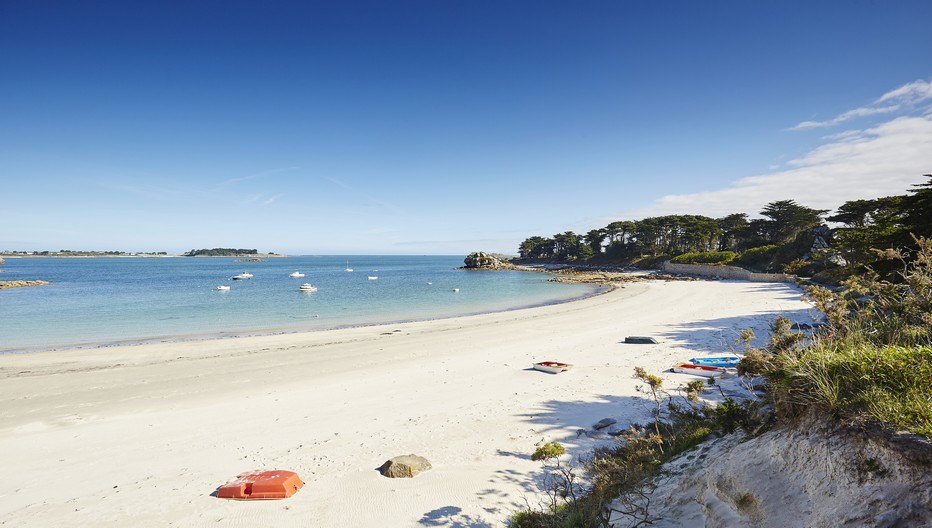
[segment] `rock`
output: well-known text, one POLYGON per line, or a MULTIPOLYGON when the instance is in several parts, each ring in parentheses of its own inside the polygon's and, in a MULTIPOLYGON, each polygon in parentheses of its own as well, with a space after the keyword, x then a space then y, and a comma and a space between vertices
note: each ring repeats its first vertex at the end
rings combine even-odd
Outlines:
POLYGON ((5 289, 23 287, 46 285, 51 284, 46 281, 37 280, 31 281, 17 280, 15 281, 0 281, 0 290, 5 289))
POLYGON ((473 252, 464 259, 465 269, 495 270, 512 269, 516 266, 495 256, 482 252, 473 252))
POLYGON ((874 519, 874 526, 877 528, 889 528, 897 525, 901 520, 898 512, 895 510, 889 510, 878 515, 874 519))
POLYGON ((595 430, 601 430, 617 423, 617 420, 609 418, 604 418, 592 426, 595 430))
POLYGON ((394 457, 386 462, 378 469, 383 476, 391 478, 411 478, 423 471, 429 470, 432 467, 428 459, 412 454, 394 457))

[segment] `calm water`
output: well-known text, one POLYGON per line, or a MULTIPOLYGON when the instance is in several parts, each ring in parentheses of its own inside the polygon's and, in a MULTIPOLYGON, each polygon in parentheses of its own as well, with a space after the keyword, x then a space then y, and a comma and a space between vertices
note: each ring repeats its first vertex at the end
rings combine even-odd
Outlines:
POLYGON ((0 353, 91 346, 123 342, 324 329, 357 325, 437 318, 497 311, 565 301, 597 293, 600 287, 590 285, 549 283, 545 274, 522 272, 472 272, 455 269, 463 264, 463 256, 304 256, 270 259, 260 263, 235 262, 234 258, 96 258, 92 259, 6 258, 0 280, 45 280, 54 283, 48 286, 0 290, 0 353), (229 277, 247 270, 254 275, 253 279, 233 281, 229 277), (298 286, 307 281, 319 289, 312 293, 298 292, 298 286), (230 292, 215 291, 218 285, 230 285, 230 292), (304 278, 289 278, 295 270, 306 274, 304 278), (347 262, 354 272, 345 272, 347 262))

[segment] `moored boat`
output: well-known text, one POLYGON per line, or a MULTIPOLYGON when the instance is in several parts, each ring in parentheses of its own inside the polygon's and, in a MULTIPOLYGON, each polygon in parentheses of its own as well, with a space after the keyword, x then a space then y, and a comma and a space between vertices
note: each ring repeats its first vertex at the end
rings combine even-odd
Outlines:
POLYGON ((316 287, 309 283, 304 283, 299 287, 299 291, 308 292, 313 292, 318 291, 316 287))
POLYGON ((294 273, 289 274, 289 277, 296 278, 301 278, 305 277, 305 274, 297 271, 293 272, 294 273))
POLYGON ((222 285, 218 285, 215 289, 218 291, 228 291, 231 289, 230 286, 222 285))
POLYGON ((705 377, 723 376, 729 373, 725 368, 709 366, 683 362, 674 364, 672 370, 676 372, 688 374, 705 377))
POLYGON ((533 368, 540 371, 555 374, 562 372, 571 368, 573 366, 570 364, 553 361, 544 361, 542 362, 538 362, 533 364, 533 368))
POLYGON ((234 280, 251 279, 254 275, 248 272, 244 272, 233 276, 230 278, 234 280))

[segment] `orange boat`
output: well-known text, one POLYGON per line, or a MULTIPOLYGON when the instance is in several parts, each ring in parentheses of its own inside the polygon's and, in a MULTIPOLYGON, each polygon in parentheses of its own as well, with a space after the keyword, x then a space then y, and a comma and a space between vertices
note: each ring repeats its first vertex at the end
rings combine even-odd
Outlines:
POLYGON ((281 499, 288 498, 304 485, 296 473, 291 471, 272 470, 270 471, 257 471, 238 475, 235 480, 229 482, 217 489, 217 498, 245 500, 256 500, 281 499))

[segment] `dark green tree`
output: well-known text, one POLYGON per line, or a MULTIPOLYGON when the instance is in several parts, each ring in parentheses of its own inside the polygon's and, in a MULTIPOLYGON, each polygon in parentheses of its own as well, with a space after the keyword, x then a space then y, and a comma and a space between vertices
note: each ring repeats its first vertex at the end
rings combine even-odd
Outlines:
POLYGON ((610 243, 608 244, 625 244, 629 241, 628 239, 632 236, 636 229, 636 222, 632 221, 616 221, 607 225, 603 230, 610 243))
POLYGON ((748 225, 747 214, 743 213, 733 213, 717 220, 718 226, 721 231, 721 235, 719 241, 719 250, 724 251, 738 251, 741 246, 741 242, 747 238, 748 225))
POLYGON ((554 239, 537 236, 533 236, 522 242, 519 247, 519 255, 523 258, 551 258, 554 254, 554 239))
POLYGON ((602 252, 602 248, 606 235, 603 229, 592 229, 584 237, 584 242, 590 249, 589 257, 593 255, 600 255, 602 252))
POLYGON ((578 258, 579 254, 579 247, 582 243, 578 235, 571 231, 567 231, 553 236, 554 244, 554 256, 559 260, 570 260, 578 258))
POLYGON ((916 184, 908 192, 912 194, 906 196, 903 202, 903 210, 904 216, 903 221, 905 229, 909 232, 917 236, 932 237, 932 174, 927 174, 923 176, 929 179, 926 183, 920 184, 916 184))
POLYGON ((782 200, 767 204, 760 213, 769 219, 760 224, 763 236, 768 242, 777 244, 789 242, 801 231, 820 225, 822 221, 822 217, 829 210, 818 210, 799 205, 794 200, 782 200))
POLYGON ((831 222, 844 224, 834 231, 834 246, 850 265, 866 265, 878 260, 872 249, 892 249, 900 246, 909 235, 903 221, 905 196, 889 196, 870 200, 854 200, 846 202, 839 207, 836 214, 825 219, 831 222))

